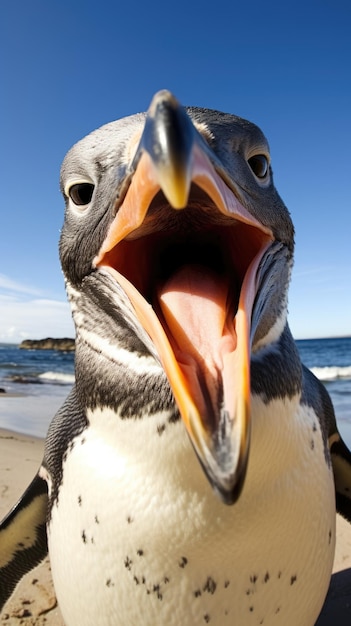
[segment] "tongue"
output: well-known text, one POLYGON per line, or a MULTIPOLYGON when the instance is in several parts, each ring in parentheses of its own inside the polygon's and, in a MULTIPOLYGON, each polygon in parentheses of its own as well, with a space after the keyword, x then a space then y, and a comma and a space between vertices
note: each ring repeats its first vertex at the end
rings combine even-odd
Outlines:
POLYGON ((219 371, 223 369, 223 355, 234 351, 236 347, 236 335, 232 320, 228 320, 228 281, 220 275, 206 267, 195 265, 188 265, 180 268, 158 291, 158 297, 165 323, 165 328, 178 362, 188 364, 196 362, 207 378, 208 374, 217 377, 219 371))

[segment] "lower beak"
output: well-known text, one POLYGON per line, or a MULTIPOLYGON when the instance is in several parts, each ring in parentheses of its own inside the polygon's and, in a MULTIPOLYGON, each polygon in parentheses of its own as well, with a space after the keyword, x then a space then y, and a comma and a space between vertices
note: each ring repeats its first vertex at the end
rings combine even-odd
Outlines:
MULTIPOLYGON (((257 273, 261 259, 273 240, 272 233, 248 212, 218 172, 216 158, 186 113, 170 93, 165 91, 157 93, 150 106, 143 133, 133 161, 129 186, 94 264, 98 267, 104 267, 112 274, 127 294, 142 325, 153 341, 169 381, 179 410, 196 453, 208 479, 226 504, 232 504, 238 498, 245 478, 250 444, 250 330, 252 310, 257 290, 257 273), (229 272, 220 273, 193 261, 181 264, 155 287, 152 307, 144 296, 143 291, 128 264, 134 262, 126 253, 129 245, 142 246, 143 225, 149 220, 148 211, 152 201, 161 190, 169 204, 167 211, 187 211, 192 183, 205 192, 218 214, 232 220, 248 237, 247 247, 251 252, 242 274, 240 291, 234 299, 229 272)), ((231 236, 225 234, 222 240, 231 243, 231 236)))

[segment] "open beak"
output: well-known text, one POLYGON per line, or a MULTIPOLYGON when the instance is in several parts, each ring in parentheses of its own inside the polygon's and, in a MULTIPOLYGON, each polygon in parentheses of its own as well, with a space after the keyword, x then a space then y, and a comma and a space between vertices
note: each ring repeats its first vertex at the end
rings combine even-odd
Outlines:
POLYGON ((128 296, 142 325, 153 341, 169 381, 179 410, 196 453, 209 480, 224 502, 232 504, 240 494, 246 472, 250 440, 250 327, 252 310, 257 289, 257 272, 261 259, 273 240, 272 233, 252 216, 237 199, 233 183, 225 173, 217 158, 195 127, 186 112, 169 92, 163 91, 155 95, 148 112, 143 132, 134 156, 123 192, 116 204, 116 214, 94 264, 111 272, 128 296))

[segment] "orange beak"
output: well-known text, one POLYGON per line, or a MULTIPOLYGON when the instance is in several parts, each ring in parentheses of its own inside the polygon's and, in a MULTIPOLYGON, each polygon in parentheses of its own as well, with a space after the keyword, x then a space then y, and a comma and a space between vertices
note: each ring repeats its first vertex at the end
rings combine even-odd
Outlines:
POLYGON ((109 271, 127 294, 143 327, 152 340, 167 376, 182 418, 196 453, 209 480, 224 502, 232 504, 239 495, 245 478, 250 442, 250 338, 251 316, 257 289, 257 273, 262 257, 273 241, 272 233, 252 216, 236 197, 234 184, 224 172, 217 159, 188 116, 169 92, 157 93, 151 104, 141 138, 132 163, 128 186, 105 240, 94 262, 95 266, 109 271))

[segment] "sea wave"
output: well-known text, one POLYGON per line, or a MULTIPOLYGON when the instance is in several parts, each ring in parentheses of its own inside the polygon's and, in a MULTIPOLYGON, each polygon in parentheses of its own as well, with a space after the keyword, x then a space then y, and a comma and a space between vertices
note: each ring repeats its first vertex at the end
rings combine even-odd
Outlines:
POLYGON ((52 383, 67 384, 74 384, 75 380, 74 374, 63 373, 61 372, 48 371, 41 374, 37 377, 43 382, 47 381, 52 383))
POLYGON ((26 385, 38 385, 45 384, 68 385, 73 385, 75 381, 75 377, 74 374, 60 372, 48 371, 41 374, 28 375, 23 373, 14 375, 7 376, 3 379, 12 383, 26 385))
POLYGON ((351 366, 337 367, 339 366, 330 366, 328 367, 314 367, 310 368, 312 372, 319 380, 324 381, 330 381, 340 379, 347 379, 351 378, 351 366))

